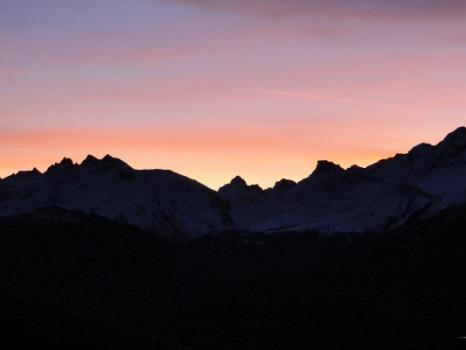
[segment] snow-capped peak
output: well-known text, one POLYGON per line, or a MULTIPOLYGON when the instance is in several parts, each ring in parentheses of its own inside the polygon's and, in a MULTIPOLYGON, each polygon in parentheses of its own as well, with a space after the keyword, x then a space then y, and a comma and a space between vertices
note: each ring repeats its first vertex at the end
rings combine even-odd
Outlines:
POLYGON ((96 214, 114 220, 124 222, 174 238, 190 238, 216 230, 228 228, 229 218, 217 193, 197 182, 172 172, 163 170, 135 170, 119 159, 107 155, 102 160, 90 155, 80 164, 74 164, 71 159, 65 158, 60 162, 53 165, 43 174, 37 171, 22 173, 0 181, 0 216, 4 216, 22 213, 30 213, 45 207, 56 207, 71 211, 77 211, 87 214, 96 214))
POLYGON ((413 215, 421 211, 428 215, 452 205, 466 204, 466 128, 462 127, 452 132, 436 146, 422 144, 415 147, 407 154, 399 154, 391 158, 380 161, 366 168, 353 166, 346 170, 329 161, 319 161, 315 169, 309 177, 289 186, 278 186, 265 190, 263 196, 255 196, 244 188, 236 188, 230 187, 219 192, 232 208, 231 212, 234 221, 255 230, 268 231, 317 229, 322 232, 379 230, 401 225, 413 215))
POLYGON ((311 175, 297 183, 284 179, 277 182, 274 187, 263 190, 259 185, 249 185, 239 175, 216 192, 193 180, 168 170, 135 170, 123 161, 108 155, 100 159, 90 155, 80 164, 76 164, 67 157, 51 166, 42 174, 36 169, 19 173, 0 180, 0 216, 28 213, 50 207, 60 208, 65 211, 100 215, 110 219, 128 223, 166 236, 180 238, 192 238, 203 234, 235 228, 268 232, 317 230, 323 233, 374 230, 380 230, 401 225, 414 215, 420 213, 429 215, 450 206, 466 204, 466 128, 462 127, 451 133, 437 145, 420 144, 407 153, 382 160, 366 168, 353 166, 346 170, 330 161, 319 161, 311 175))

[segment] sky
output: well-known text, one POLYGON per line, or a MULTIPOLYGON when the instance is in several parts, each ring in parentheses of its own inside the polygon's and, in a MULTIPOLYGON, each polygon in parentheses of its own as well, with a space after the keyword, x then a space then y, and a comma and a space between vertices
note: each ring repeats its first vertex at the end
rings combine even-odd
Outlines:
POLYGON ((0 0, 0 177, 35 167, 41 171, 66 156, 79 163, 90 153, 99 158, 107 154, 120 158, 136 169, 171 169, 215 189, 239 175, 249 182, 269 187, 282 178, 300 180, 312 173, 319 159, 330 160, 346 168, 354 164, 365 166, 398 153, 404 153, 419 142, 438 143, 449 132, 466 123, 466 0, 286 0, 98 0, 0 0))

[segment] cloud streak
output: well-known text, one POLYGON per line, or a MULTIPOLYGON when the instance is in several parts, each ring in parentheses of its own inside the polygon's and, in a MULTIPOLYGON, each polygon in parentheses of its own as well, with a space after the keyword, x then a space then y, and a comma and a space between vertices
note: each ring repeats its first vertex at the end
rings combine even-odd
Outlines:
POLYGON ((423 110, 392 104, 387 104, 360 100, 354 99, 323 95, 307 93, 295 92, 276 90, 258 90, 258 91, 266 94, 282 96, 290 97, 294 97, 307 99, 314 100, 331 102, 341 104, 366 106, 405 111, 414 111, 418 112, 423 110))
POLYGON ((466 2, 462 0, 395 0, 391 1, 379 0, 277 0, 225 0, 221 1, 213 0, 178 0, 184 3, 206 9, 224 10, 245 13, 267 17, 282 17, 310 13, 329 13, 358 16, 380 16, 413 17, 466 16, 466 2))

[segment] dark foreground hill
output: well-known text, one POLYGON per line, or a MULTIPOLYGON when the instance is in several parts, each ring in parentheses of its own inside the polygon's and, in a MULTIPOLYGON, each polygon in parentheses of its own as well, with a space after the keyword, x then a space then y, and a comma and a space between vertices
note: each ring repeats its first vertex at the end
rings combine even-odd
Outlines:
POLYGON ((314 232, 278 234, 252 234, 238 231, 212 236, 208 235, 183 244, 170 242, 130 226, 118 224, 96 216, 86 216, 78 223, 37 220, 28 216, 16 216, 1 220, 0 227, 0 316, 2 341, 26 346, 66 344, 65 348, 88 348, 95 345, 105 348, 124 348, 128 344, 137 348, 169 349, 169 344, 196 349, 456 349, 458 337, 466 334, 466 207, 445 210, 428 219, 411 221, 399 229, 384 233, 336 234, 322 239, 314 232))
POLYGON ((121 325, 116 325, 106 320, 97 318, 81 311, 68 308, 59 303, 39 297, 23 290, 12 288, 4 284, 0 284, 0 341, 3 347, 9 349, 119 349, 153 349, 170 350, 183 349, 174 345, 170 345, 162 340, 121 325))

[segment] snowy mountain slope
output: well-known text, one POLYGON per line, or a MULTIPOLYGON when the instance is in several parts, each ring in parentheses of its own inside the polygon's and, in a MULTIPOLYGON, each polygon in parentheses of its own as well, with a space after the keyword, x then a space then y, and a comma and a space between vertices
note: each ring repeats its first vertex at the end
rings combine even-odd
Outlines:
POLYGON ((79 166, 66 158, 59 163, 51 166, 43 175, 36 170, 29 172, 22 172, 0 181, 0 216, 31 212, 44 207, 58 207, 67 210, 77 210, 87 214, 96 214, 111 219, 127 223, 171 237, 192 238, 211 231, 228 227, 229 218, 223 207, 217 194, 200 183, 170 171, 164 170, 135 170, 122 161, 107 155, 101 160, 89 155, 79 166))
POLYGON ((463 204, 466 200, 466 127, 461 127, 446 136, 445 139, 435 146, 422 144, 413 148, 408 154, 395 156, 395 157, 387 160, 381 161, 368 168, 368 170, 380 176, 396 176, 411 180, 415 183, 422 189, 437 197, 433 204, 437 211, 452 205, 463 204))
POLYGON ((346 170, 337 165, 327 161, 319 161, 315 170, 309 177, 296 184, 282 179, 274 188, 263 190, 256 186, 248 186, 241 178, 236 178, 218 191, 231 208, 231 215, 237 226, 262 231, 297 230, 317 229, 323 233, 374 230, 382 230, 401 225, 413 215, 420 212, 435 213, 447 207, 466 203, 466 128, 460 127, 435 146, 424 144, 415 147, 407 154, 400 154, 365 168, 354 166, 346 170))
POLYGON ((411 183, 368 176, 362 171, 350 169, 346 171, 333 164, 334 168, 328 168, 328 162, 320 162, 313 174, 282 193, 277 194, 275 189, 263 191, 252 190, 246 186, 239 190, 244 195, 231 195, 232 185, 228 185, 220 189, 220 193, 232 209, 231 214, 235 222, 244 227, 259 231, 302 230, 316 229, 324 233, 329 233, 339 231, 354 231, 358 232, 370 229, 381 230, 404 223, 411 214, 425 207, 430 201, 430 195, 411 183))
POLYGON ((451 133, 436 146, 422 144, 415 147, 409 152, 380 161, 366 168, 354 166, 346 170, 331 162, 319 161, 315 170, 310 176, 296 183, 285 179, 278 181, 273 188, 263 190, 257 185, 248 186, 244 180, 237 177, 216 192, 191 179, 167 170, 135 170, 122 161, 107 155, 102 160, 89 155, 79 166, 66 157, 59 163, 53 165, 43 174, 36 170, 21 172, 0 181, 0 217, 35 212, 44 208, 60 208, 65 211, 99 215, 109 219, 131 224, 173 238, 181 239, 194 238, 207 233, 231 229, 242 229, 265 232, 317 230, 324 234, 335 232, 360 232, 368 230, 384 230, 402 225, 415 214, 432 215, 448 207, 466 204, 466 128, 462 127, 451 133))

